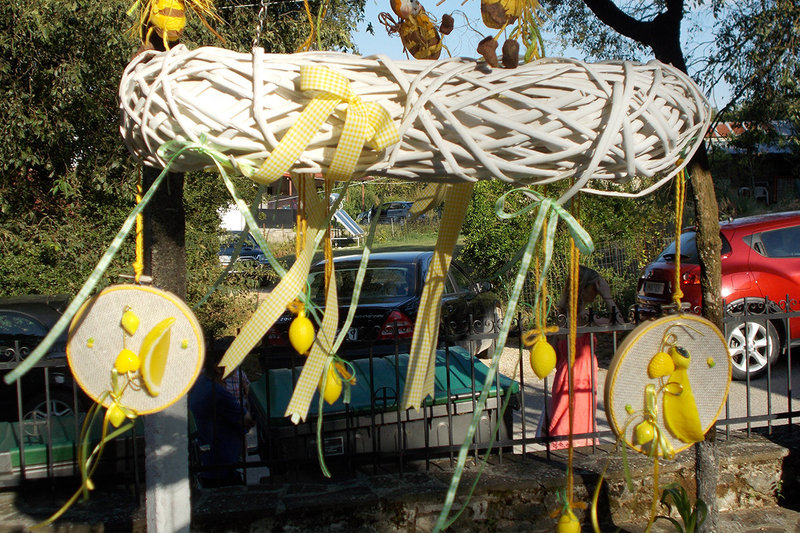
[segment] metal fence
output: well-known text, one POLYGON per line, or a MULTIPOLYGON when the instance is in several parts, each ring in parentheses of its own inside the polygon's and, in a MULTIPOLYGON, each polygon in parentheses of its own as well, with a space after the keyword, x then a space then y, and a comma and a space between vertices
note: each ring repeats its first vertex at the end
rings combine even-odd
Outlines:
MULTIPOLYGON (((359 468, 369 472, 400 471, 442 459, 454 461, 475 412, 490 361, 477 359, 457 345, 493 334, 485 334, 456 339, 442 339, 437 355, 436 394, 419 410, 403 410, 400 405, 407 357, 399 346, 391 355, 370 355, 357 363, 357 384, 350 392, 350 404, 324 405, 320 421, 316 399, 305 422, 293 424, 283 416, 283 410, 301 369, 271 369, 250 383, 249 393, 242 392, 240 399, 257 423, 236 442, 241 453, 239 460, 217 465, 200 460, 214 444, 202 441, 194 428, 190 432, 191 471, 198 485, 203 487, 203 473, 227 469, 237 471, 236 483, 279 482, 287 476, 320 476, 319 453, 332 471, 359 468)), ((722 435, 792 423, 798 415, 791 346, 800 342, 792 333, 792 325, 800 322, 798 303, 788 298, 785 302, 749 301, 740 306, 729 306, 725 321, 725 338, 744 324, 760 325, 767 333, 767 342, 778 342, 780 347, 774 364, 766 366, 760 376, 734 381, 723 413, 717 423, 722 435)), ((518 330, 503 352, 499 374, 492 379, 485 411, 480 415, 470 449, 476 456, 491 447, 499 456, 551 449, 562 437, 548 437, 540 432, 540 422, 547 413, 551 383, 532 376, 525 347, 520 348, 518 330)), ((25 382, 10 387, 16 397, 15 412, 0 424, 0 483, 11 486, 32 478, 77 475, 76 442, 85 401, 70 382, 73 399, 70 411, 57 418, 52 402, 47 402, 43 412, 26 417, 22 408, 31 386, 25 382)), ((598 402, 595 430, 585 435, 594 446, 616 440, 605 419, 602 397, 607 363, 635 322, 578 329, 598 341, 591 344, 600 369, 592 386, 598 402)), ((133 433, 104 453, 114 478, 138 484, 144 447, 133 433)), ((47 399, 52 391, 52 374, 63 362, 45 361, 37 366, 47 399)), ((9 360, 0 364, 2 371, 11 368, 20 360, 18 345, 9 360)), ((757 346, 744 344, 744 369, 752 363, 747 351, 757 346)))
MULTIPOLYGON (((0 487, 17 486, 29 481, 79 475, 79 448, 85 414, 91 402, 72 380, 63 351, 50 354, 41 360, 18 381, 10 385, 0 382, 0 487)), ((143 453, 142 426, 140 421, 135 430, 106 447, 95 475, 97 479, 117 479, 132 483, 138 494, 143 469, 143 453)), ((9 345, 0 345, 0 375, 4 375, 19 364, 35 347, 18 340, 9 345)), ((88 438, 91 448, 99 442, 101 429, 98 425, 89 431, 88 438)))

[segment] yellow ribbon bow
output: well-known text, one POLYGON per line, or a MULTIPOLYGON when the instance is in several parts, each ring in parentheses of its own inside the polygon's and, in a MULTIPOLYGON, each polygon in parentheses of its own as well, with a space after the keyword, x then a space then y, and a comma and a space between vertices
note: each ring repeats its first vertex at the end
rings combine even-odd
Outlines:
POLYGON ((250 177, 254 181, 268 185, 286 174, 309 145, 313 137, 341 103, 347 104, 345 122, 332 160, 326 178, 342 181, 350 178, 365 144, 374 150, 379 151, 397 143, 400 138, 397 128, 388 112, 377 103, 364 101, 352 91, 349 81, 342 75, 324 66, 312 65, 302 65, 300 71, 300 91, 316 93, 312 99, 266 160, 250 177))

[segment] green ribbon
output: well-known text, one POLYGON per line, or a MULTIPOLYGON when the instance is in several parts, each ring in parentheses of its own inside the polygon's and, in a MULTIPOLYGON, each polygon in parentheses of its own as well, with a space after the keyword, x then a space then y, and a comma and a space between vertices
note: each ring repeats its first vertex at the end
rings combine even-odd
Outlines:
MULTIPOLYGON (((457 519, 458 513, 452 520, 448 519, 460 482, 473 438, 481 419, 492 383, 495 378, 501 357, 515 314, 516 309, 534 253, 536 245, 542 233, 545 220, 549 221, 544 236, 545 259, 540 279, 540 286, 537 292, 537 299, 541 289, 541 280, 544 280, 552 258, 555 231, 559 218, 565 222, 577 246, 582 253, 589 254, 594 250, 592 239, 575 218, 555 201, 527 188, 516 188, 502 195, 497 201, 495 210, 498 217, 502 219, 510 219, 536 211, 536 215, 526 244, 521 255, 519 269, 509 299, 507 310, 501 326, 496 347, 485 378, 484 384, 474 410, 472 419, 459 452, 458 458, 444 504, 433 531, 438 532, 450 526, 457 519), (522 194, 533 201, 513 213, 506 213, 505 208, 507 198, 513 194, 522 194)), ((478 476, 482 472, 489 457, 488 451, 478 476)), ((495 425, 490 443, 493 444, 498 425, 495 425)))

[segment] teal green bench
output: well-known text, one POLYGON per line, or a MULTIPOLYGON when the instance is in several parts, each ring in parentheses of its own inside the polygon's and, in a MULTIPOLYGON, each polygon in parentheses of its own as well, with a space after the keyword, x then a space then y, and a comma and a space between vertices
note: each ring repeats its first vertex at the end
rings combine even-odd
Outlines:
MULTIPOLYGON (((326 455, 347 455, 355 453, 386 452, 460 445, 472 419, 475 403, 482 389, 488 370, 487 366, 459 346, 436 352, 435 397, 427 397, 422 410, 403 410, 399 408, 405 384, 408 354, 372 358, 372 367, 368 358, 353 361, 357 383, 351 388, 350 406, 345 406, 342 397, 332 405, 324 404, 324 446, 326 455)), ((316 393, 310 407, 308 422, 295 426, 284 414, 301 369, 270 369, 257 381, 251 384, 249 397, 253 416, 258 424, 260 453, 265 460, 289 459, 300 456, 316 456, 316 418, 319 402, 316 393)), ((490 386, 486 408, 481 418, 475 440, 479 444, 486 444, 499 412, 498 385, 501 397, 508 388, 514 396, 519 394, 519 383, 499 373, 490 386)), ((500 426, 499 439, 510 436, 510 416, 500 426)))

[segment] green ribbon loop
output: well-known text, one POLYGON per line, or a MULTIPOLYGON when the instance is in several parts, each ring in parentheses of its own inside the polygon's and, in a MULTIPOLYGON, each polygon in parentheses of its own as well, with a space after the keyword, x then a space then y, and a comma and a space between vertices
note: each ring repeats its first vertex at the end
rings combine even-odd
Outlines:
MULTIPOLYGON (((525 280, 546 220, 548 224, 544 237, 545 259, 540 279, 545 279, 552 257, 556 226, 559 219, 564 220, 581 253, 590 254, 594 249, 591 238, 572 215, 554 201, 529 188, 517 188, 506 193, 499 198, 496 204, 496 213, 499 218, 508 220, 537 210, 528 241, 522 251, 520 258, 520 264, 508 302, 508 307, 503 319, 498 338, 497 346, 493 354, 480 395, 476 403, 472 419, 459 452, 458 458, 444 504, 433 531, 438 532, 450 526, 455 519, 450 520, 449 516, 458 489, 472 441, 482 416, 491 386, 499 367, 500 357, 505 346, 525 280), (505 211, 507 199, 513 194, 522 194, 534 201, 511 213, 505 211)), ((488 453, 484 458, 484 464, 488 459, 488 453)), ((537 301, 540 293, 540 289, 537 293, 537 301)))

